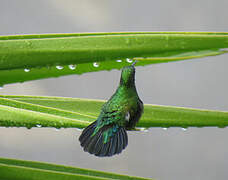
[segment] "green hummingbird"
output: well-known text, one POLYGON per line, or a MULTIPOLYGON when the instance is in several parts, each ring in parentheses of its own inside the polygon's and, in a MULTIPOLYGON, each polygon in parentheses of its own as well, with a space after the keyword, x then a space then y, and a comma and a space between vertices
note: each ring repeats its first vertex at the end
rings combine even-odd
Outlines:
POLYGON ((125 149, 128 143, 128 138, 126 130, 134 128, 136 124, 139 120, 143 112, 143 103, 140 99, 137 93, 135 83, 135 66, 134 68, 135 62, 131 65, 123 68, 122 71, 119 85, 116 91, 112 96, 103 106, 97 120, 84 129, 82 133, 79 138, 80 143, 84 150, 85 151, 100 157, 113 156, 113 155, 121 153, 123 149, 125 149))

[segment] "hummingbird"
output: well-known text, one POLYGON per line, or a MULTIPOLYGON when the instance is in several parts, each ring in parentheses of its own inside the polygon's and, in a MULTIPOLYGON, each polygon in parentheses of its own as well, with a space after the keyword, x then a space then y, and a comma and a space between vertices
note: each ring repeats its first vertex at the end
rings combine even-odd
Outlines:
POLYGON ((109 157, 121 153, 125 149, 128 144, 128 138, 126 130, 130 130, 134 128, 136 124, 139 120, 143 112, 143 103, 140 99, 137 92, 135 84, 135 68, 134 66, 136 62, 135 61, 132 65, 124 67, 122 71, 119 85, 116 91, 106 103, 102 106, 100 114, 95 122, 92 123, 83 130, 79 138, 80 144, 83 147, 84 151, 99 157, 109 157))

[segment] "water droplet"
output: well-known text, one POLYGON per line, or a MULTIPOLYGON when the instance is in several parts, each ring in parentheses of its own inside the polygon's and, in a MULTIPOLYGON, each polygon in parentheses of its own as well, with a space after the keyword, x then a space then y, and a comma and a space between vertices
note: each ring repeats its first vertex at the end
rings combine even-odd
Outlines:
POLYGON ((120 59, 118 60, 115 61, 117 62, 122 62, 122 60, 120 59))
POLYGON ((148 132, 148 128, 140 127, 142 128, 137 128, 138 130, 144 132, 148 132))
POLYGON ((30 69, 27 68, 23 70, 26 72, 30 72, 30 69))
POLYGON ((164 127, 166 128, 161 128, 164 130, 168 130, 168 128, 164 127))
POLYGON ((36 127, 41 128, 42 126, 43 125, 37 124, 36 127))
POLYGON ((128 58, 126 58, 126 60, 128 63, 132 63, 134 61, 132 59, 128 58))
POLYGON ((220 51, 228 51, 228 48, 221 48, 220 51))
POLYGON ((94 67, 99 67, 99 63, 95 62, 93 64, 94 67))
POLYGON ((63 66, 57 66, 55 67, 59 70, 62 70, 63 68, 63 66))
POLYGON ((83 130, 79 128, 74 128, 78 131, 81 132, 83 130))
POLYGON ((68 68, 72 70, 76 69, 76 65, 70 64, 72 65, 67 66, 70 67, 68 68))
POLYGON ((187 128, 181 128, 182 131, 187 131, 187 128))

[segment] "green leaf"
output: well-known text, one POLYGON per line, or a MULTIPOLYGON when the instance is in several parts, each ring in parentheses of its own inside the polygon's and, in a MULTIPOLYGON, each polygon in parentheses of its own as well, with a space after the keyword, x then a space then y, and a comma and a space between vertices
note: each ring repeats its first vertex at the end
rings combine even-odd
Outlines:
MULTIPOLYGON (((60 127, 68 128, 73 127, 80 128, 84 128, 92 122, 95 121, 99 114, 104 101, 98 100, 83 99, 73 98, 51 97, 18 96, 6 96, 0 95, 0 126, 25 127, 29 128, 34 127, 49 127, 62 128, 60 127)), ((145 104, 144 107, 144 113, 137 126, 146 128, 153 127, 201 127, 212 126, 223 127, 228 126, 228 112, 216 111, 197 109, 178 107, 154 105, 145 104)))
POLYGON ((104 70, 119 69, 129 64, 125 58, 132 58, 139 61, 136 66, 141 66, 156 63, 162 63, 189 59, 221 54, 227 52, 221 49, 228 47, 228 33, 221 33, 197 32, 193 33, 189 32, 137 32, 131 33, 127 32, 125 33, 95 33, 73 34, 56 34, 34 35, 0 36, 0 86, 10 83, 21 82, 44 78, 55 77, 72 74, 80 74, 84 73, 104 70), (55 69, 57 64, 63 66, 62 70, 55 69), (77 65, 76 69, 69 68, 68 65, 77 65), (98 62, 100 67, 94 67, 93 63, 98 62), (25 72, 24 69, 30 69, 30 72, 25 72), (116 60, 122 60, 122 62, 116 62, 116 60))
POLYGON ((87 179, 122 179, 126 180, 135 179, 147 179, 145 178, 136 177, 130 176, 122 175, 111 173, 98 171, 87 169, 85 169, 74 167, 65 166, 39 162, 30 161, 26 161, 13 159, 0 158, 0 179, 4 179, 6 180, 10 179, 17 180, 23 180, 27 179, 32 180, 45 180, 43 179, 50 180, 64 180, 87 179))

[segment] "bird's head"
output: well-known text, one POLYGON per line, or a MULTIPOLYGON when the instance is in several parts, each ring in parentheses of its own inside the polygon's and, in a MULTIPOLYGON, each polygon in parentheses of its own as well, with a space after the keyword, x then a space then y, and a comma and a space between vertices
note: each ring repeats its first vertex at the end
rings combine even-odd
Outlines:
POLYGON ((120 82, 121 85, 129 86, 134 85, 135 77, 135 68, 134 66, 136 62, 134 62, 131 66, 127 66, 122 69, 121 77, 120 82))

